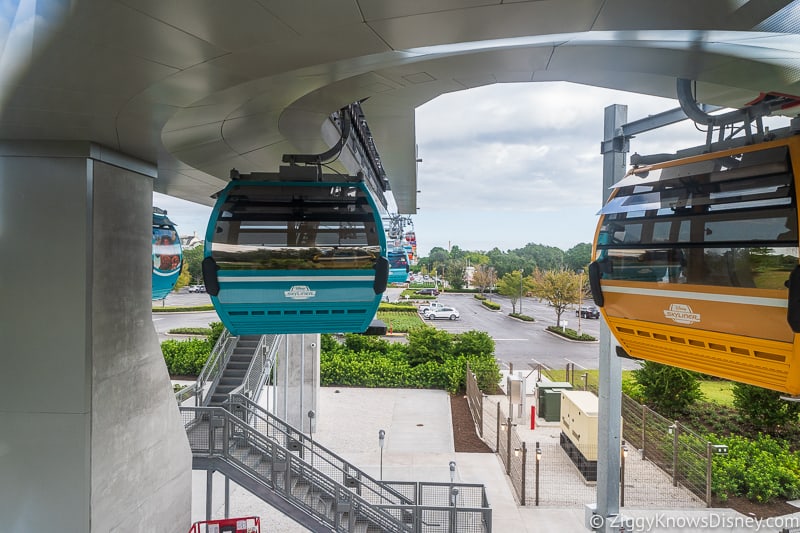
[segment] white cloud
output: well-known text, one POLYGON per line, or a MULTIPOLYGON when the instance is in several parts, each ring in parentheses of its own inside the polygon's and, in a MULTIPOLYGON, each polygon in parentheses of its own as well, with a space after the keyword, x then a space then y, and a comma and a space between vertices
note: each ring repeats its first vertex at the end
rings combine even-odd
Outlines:
MULTIPOLYGON (((418 188, 422 191, 418 198, 419 213, 413 217, 420 255, 426 255, 432 247, 454 245, 470 250, 511 249, 533 242, 567 249, 581 242, 591 242, 602 202, 602 157, 599 149, 603 136, 604 109, 613 104, 627 105, 629 122, 678 107, 678 101, 565 83, 530 83, 498 85, 444 95, 417 109, 417 141, 422 162, 419 166, 418 188)), ((654 132, 645 133, 631 141, 630 151, 644 154, 668 152, 701 144, 705 141, 705 133, 699 132, 691 122, 685 121, 654 132)), ((177 223, 179 233, 204 235, 211 208, 155 193, 153 204, 168 210, 170 218, 177 223)))
MULTIPOLYGON (((615 104, 627 105, 629 122, 679 107, 675 100, 566 83, 499 84, 444 95, 416 109, 418 154, 423 160, 418 169, 419 213, 414 218, 420 255, 426 255, 432 247, 454 245, 470 250, 513 249, 531 242, 569 248, 581 242, 592 242, 597 220, 596 213, 602 205, 602 158, 600 147, 603 136, 605 107, 615 104)), ((705 133, 698 131, 689 120, 645 134, 631 140, 630 153, 669 153, 705 143, 705 133)))

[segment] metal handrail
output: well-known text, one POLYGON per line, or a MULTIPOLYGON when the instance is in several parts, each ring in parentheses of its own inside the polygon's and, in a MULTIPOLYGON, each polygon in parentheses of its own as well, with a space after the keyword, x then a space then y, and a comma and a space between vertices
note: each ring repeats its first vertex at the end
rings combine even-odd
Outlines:
POLYGON ((181 406, 183 403, 191 398, 196 398, 197 393, 196 382, 186 386, 175 392, 175 397, 178 405, 181 406))
POLYGON ((241 385, 233 390, 228 394, 232 395, 237 394, 242 395, 256 402, 268 379, 275 362, 278 348, 285 335, 262 335, 254 352, 254 356, 246 372, 241 385))
POLYGON ((217 341, 203 369, 197 379, 195 386, 197 393, 195 405, 206 405, 228 362, 238 341, 239 337, 229 334, 231 333, 225 328, 217 341))
POLYGON ((288 424, 243 395, 231 393, 227 406, 235 415, 249 423, 261 433, 268 436, 285 447, 297 451, 302 457, 310 457, 309 461, 317 468, 325 471, 345 484, 355 489, 364 497, 374 504, 407 505, 416 503, 414 493, 410 496, 399 491, 390 484, 375 479, 371 476, 312 439, 300 430, 288 424))
MULTIPOLYGON (((286 461, 285 475, 304 480, 316 490, 328 495, 333 501, 348 501, 360 519, 369 521, 380 527, 381 531, 392 532, 412 532, 411 525, 404 523, 403 513, 391 512, 392 506, 375 506, 350 487, 326 475, 304 459, 303 455, 296 455, 290 448, 286 448, 230 412, 221 407, 181 407, 186 427, 194 430, 203 429, 207 432, 202 446, 196 446, 190 437, 193 455, 206 455, 225 462, 253 478, 261 481, 282 494, 286 499, 327 525, 332 526, 337 531, 350 531, 341 529, 331 517, 320 513, 314 506, 292 494, 288 476, 282 485, 266 478, 264 474, 238 458, 231 450, 245 445, 263 456, 286 461), (222 430, 222 435, 218 434, 215 430, 222 430)), ((410 506, 401 506, 405 509, 410 506)))

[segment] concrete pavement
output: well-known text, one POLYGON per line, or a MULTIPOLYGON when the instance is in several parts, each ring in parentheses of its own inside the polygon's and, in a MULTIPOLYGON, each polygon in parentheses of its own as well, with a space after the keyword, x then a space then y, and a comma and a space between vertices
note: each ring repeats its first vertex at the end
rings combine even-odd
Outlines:
MULTIPOLYGON (((456 461, 456 481, 484 484, 491 507, 494 533, 527 533, 557 531, 568 533, 587 531, 584 526, 584 510, 580 506, 564 509, 524 507, 518 505, 501 461, 494 453, 454 453, 449 398, 444 391, 429 390, 322 387, 320 391, 315 440, 377 478, 382 474, 385 480, 446 482, 450 480, 449 461, 456 461), (386 433, 382 459, 378 442, 378 433, 382 428, 386 433)), ((800 528, 800 513, 760 522, 729 509, 624 509, 624 515, 634 520, 635 530, 670 533, 706 531, 736 533, 800 528)), ((231 484, 231 516, 257 515, 262 517, 262 531, 290 533, 307 531, 242 489, 231 484)), ((192 520, 203 520, 205 511, 205 472, 194 472, 192 520)), ((213 508, 214 517, 223 517, 223 479, 215 477, 213 508)), ((523 439, 531 445, 544 434, 522 430, 523 439)), ((553 426, 541 425, 539 431, 552 432, 553 426)))

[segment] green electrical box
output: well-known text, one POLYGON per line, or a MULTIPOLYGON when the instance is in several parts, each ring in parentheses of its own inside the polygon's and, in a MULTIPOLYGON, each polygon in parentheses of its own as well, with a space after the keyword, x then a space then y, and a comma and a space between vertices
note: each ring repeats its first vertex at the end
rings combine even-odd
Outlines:
POLYGON ((553 421, 559 421, 559 416, 561 402, 560 395, 560 390, 570 390, 573 388, 570 382, 539 382, 536 384, 537 392, 537 417, 545 419, 547 421, 552 421, 546 415, 548 408, 548 399, 552 398, 555 408, 556 417, 553 421), (559 393, 552 396, 546 395, 546 391, 558 389, 559 393))
POLYGON ((550 422, 555 422, 560 421, 561 399, 561 393, 563 389, 548 389, 544 391, 545 405, 543 415, 544 420, 550 422))

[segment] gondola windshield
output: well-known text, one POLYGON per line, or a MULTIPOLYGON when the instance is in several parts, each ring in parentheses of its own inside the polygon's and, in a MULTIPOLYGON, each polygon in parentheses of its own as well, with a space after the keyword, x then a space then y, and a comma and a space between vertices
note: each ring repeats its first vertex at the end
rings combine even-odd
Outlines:
POLYGON ((221 206, 212 245, 212 256, 221 269, 265 270, 371 269, 382 250, 372 209, 361 188, 340 186, 322 187, 294 186, 284 185, 267 187, 244 184, 231 191, 221 206))
POLYGON ((651 172, 643 178, 634 173, 618 184, 616 193, 600 213, 604 216, 597 238, 598 260, 605 279, 768 288, 781 288, 787 276, 773 276, 771 272, 787 272, 797 264, 798 251, 797 220, 793 176, 789 169, 786 147, 778 148, 738 158, 726 157, 698 164, 680 165, 651 172))

